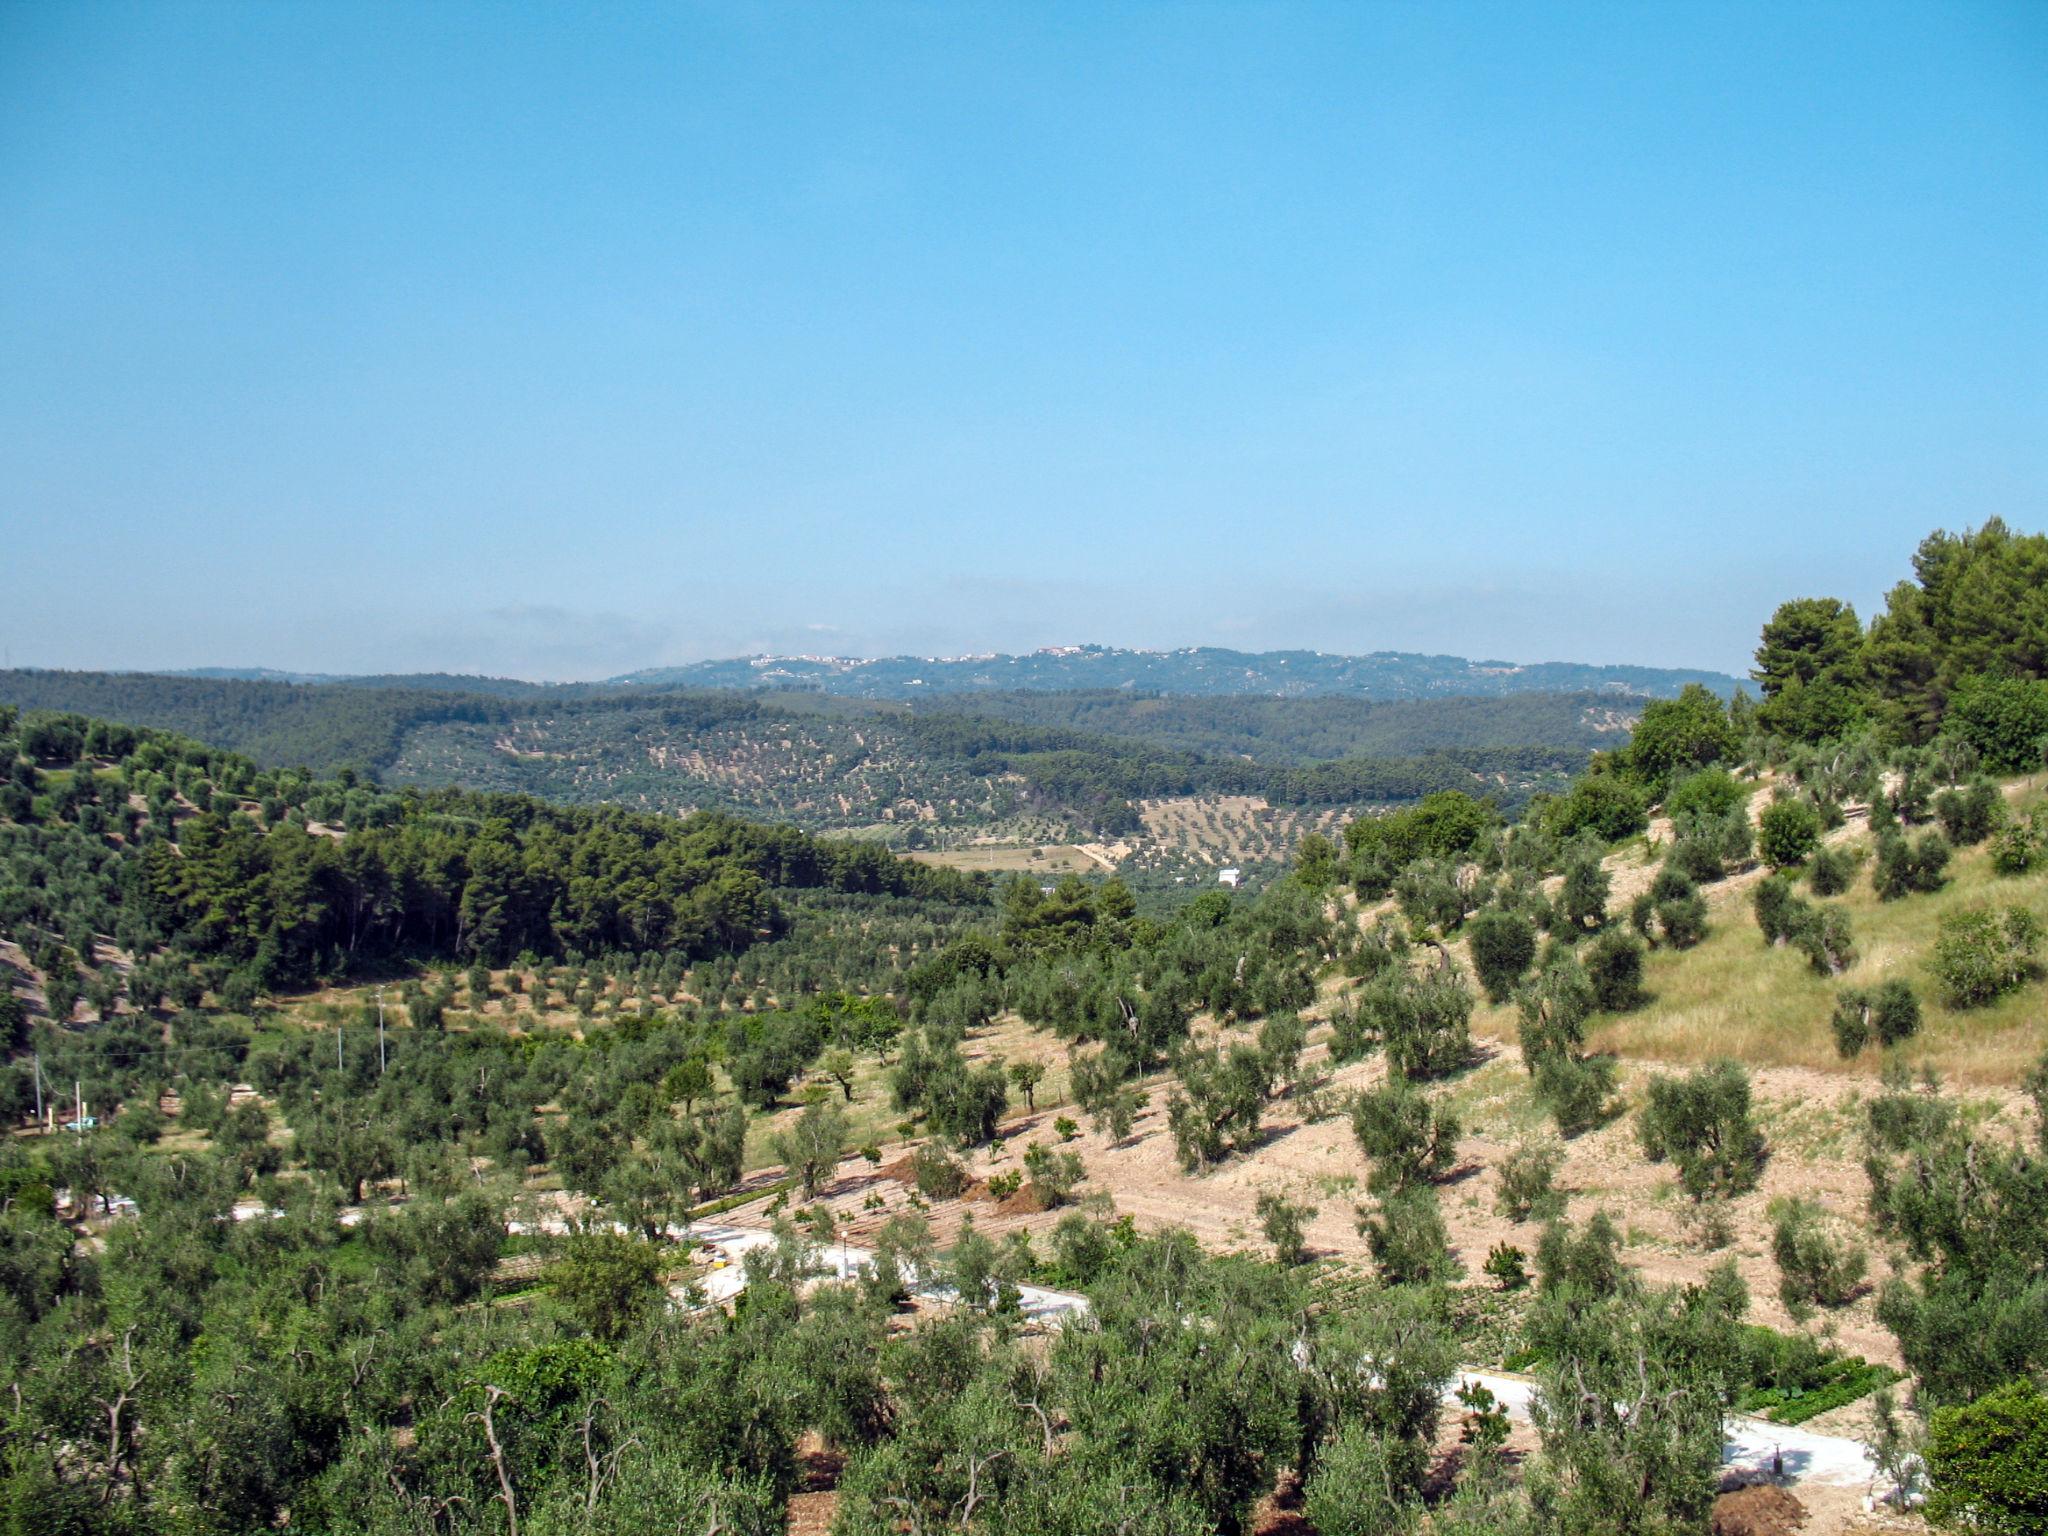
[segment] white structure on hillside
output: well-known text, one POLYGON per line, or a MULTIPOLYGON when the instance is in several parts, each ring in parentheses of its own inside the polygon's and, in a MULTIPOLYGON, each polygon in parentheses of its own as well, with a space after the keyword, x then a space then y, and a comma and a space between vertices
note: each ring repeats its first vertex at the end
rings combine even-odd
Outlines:
POLYGON ((1241 884, 1242 876, 1239 867, 1226 867, 1218 872, 1217 880, 1220 885, 1235 889, 1241 884))

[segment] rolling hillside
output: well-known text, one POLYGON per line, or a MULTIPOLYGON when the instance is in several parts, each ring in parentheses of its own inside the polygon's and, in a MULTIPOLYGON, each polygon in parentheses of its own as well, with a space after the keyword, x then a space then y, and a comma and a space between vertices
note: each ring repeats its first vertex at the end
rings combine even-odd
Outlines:
MULTIPOLYGON (((1213 698, 1020 692, 897 703, 814 694, 564 688, 438 677, 393 680, 436 687, 134 674, 15 671, 0 674, 0 703, 130 720, 232 748, 270 766, 303 765, 324 773, 349 767, 392 785, 471 787, 528 793, 566 804, 616 803, 664 813, 709 809, 791 822, 812 831, 863 831, 908 847, 943 848, 993 840, 1018 845, 1146 834, 1142 801, 1248 797, 1300 811, 1404 802, 1447 787, 1494 794, 1511 805, 1577 771, 1590 750, 1622 741, 1639 699, 1592 693, 1380 702, 1349 698, 1213 698)), ((1276 864, 1293 846, 1285 837, 1262 852, 1276 864)))

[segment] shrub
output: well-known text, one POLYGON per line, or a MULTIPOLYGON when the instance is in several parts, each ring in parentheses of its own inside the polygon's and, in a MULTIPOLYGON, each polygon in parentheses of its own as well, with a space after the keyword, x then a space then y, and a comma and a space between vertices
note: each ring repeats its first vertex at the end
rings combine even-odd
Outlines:
POLYGON ((1376 1212, 1361 1212, 1357 1230, 1365 1237, 1381 1278, 1390 1285, 1431 1283, 1448 1279, 1456 1272, 1457 1264, 1451 1253, 1435 1189, 1420 1183, 1383 1197, 1376 1212))
POLYGON ((1752 905, 1760 931, 1766 943, 1774 945, 1784 942, 1796 933, 1805 913, 1810 913, 1812 908, 1795 895, 1790 882, 1784 876, 1775 874, 1760 881, 1752 894, 1752 905))
POLYGON ((1929 967, 1950 1006, 1961 1008, 1983 1006, 2025 982, 2033 972, 2033 957, 2041 935, 2041 921, 2025 908, 2011 906, 2001 916, 1982 906, 1944 914, 1929 967))
POLYGON ((925 1081, 922 1100, 929 1128, 966 1148, 991 1141, 1008 1101, 1007 1076, 1000 1061, 969 1068, 955 1051, 943 1054, 943 1064, 925 1081))
POLYGON ((911 1157, 911 1169, 917 1192, 928 1199, 951 1199, 963 1193, 971 1181, 966 1169, 936 1142, 926 1142, 917 1148, 911 1157))
POLYGON ((1860 1248, 1835 1240, 1825 1229, 1821 1209, 1809 1201, 1795 1198, 1775 1204, 1772 1253, 1780 1272, 1779 1296, 1794 1319, 1804 1319, 1817 1307, 1838 1308, 1852 1300, 1866 1270, 1867 1258, 1860 1248))
POLYGON ((2048 737, 2048 679, 1981 676, 1964 677, 1949 699, 1945 724, 1973 747, 1989 770, 2002 773, 2026 773, 2041 766, 2048 737))
POLYGON ((1907 982, 1898 978, 1882 983, 1872 995, 1870 1006, 1870 1024, 1880 1044, 1889 1047, 1917 1034, 1921 1024, 1921 1007, 1917 996, 1907 982))
POLYGON ((1845 1060, 1861 1053, 1871 1038, 1870 999, 1868 994, 1858 989, 1845 989, 1838 997, 1830 1020, 1838 1055, 1845 1060))
POLYGON ((990 1195, 999 1200, 1006 1199, 1018 1193, 1023 1186, 1023 1174, 1016 1170, 1011 1170, 1002 1174, 991 1176, 986 1183, 990 1195))
POLYGON ((1474 971, 1490 1002, 1498 1005, 1508 1000, 1535 959, 1537 934, 1534 924, 1522 914, 1495 907, 1481 912, 1469 923, 1467 930, 1474 971))
POLYGON ((1433 928, 1448 935, 1462 924, 1467 907, 1465 891, 1459 883, 1457 866, 1447 861, 1422 858, 1406 867, 1395 878, 1394 891, 1402 913, 1418 931, 1433 928))
POLYGON ((608 1344, 620 1340, 661 1298, 660 1276, 663 1260, 660 1248, 623 1234, 596 1232, 575 1236, 565 1245, 562 1256, 546 1270, 546 1278, 556 1302, 573 1315, 596 1338, 608 1344))
POLYGON ((1570 839, 1586 832, 1603 843, 1612 843, 1645 830, 1648 819, 1643 796, 1633 785, 1612 774, 1589 773, 1578 778, 1568 793, 1549 803, 1546 809, 1545 829, 1559 838, 1570 839))
POLYGON ((1304 1233, 1306 1223, 1317 1215, 1317 1208, 1291 1201, 1276 1192, 1268 1191, 1258 1195, 1255 1207, 1265 1239, 1274 1247, 1276 1262, 1287 1267, 1298 1265, 1306 1256, 1304 1233))
POLYGON ((1491 1249, 1482 1271, 1498 1283, 1503 1291, 1520 1290, 1528 1284, 1529 1278, 1524 1250, 1513 1244, 1501 1241, 1491 1249))
POLYGON ((772 1143, 775 1155, 799 1180, 805 1200, 815 1198, 833 1173, 845 1147, 846 1123, 844 1114, 839 1104, 828 1099, 821 1099, 809 1104, 791 1130, 777 1134, 772 1143))
POLYGON ((1534 1086, 1537 1098, 1551 1116, 1560 1134, 1568 1138, 1604 1123, 1611 1115, 1617 1066, 1611 1057, 1559 1053, 1542 1059, 1534 1072, 1534 1086))
POLYGON ((1756 1187, 1766 1155, 1764 1138, 1751 1121, 1751 1090, 1747 1070, 1738 1062, 1723 1059, 1682 1077, 1660 1076, 1651 1083, 1648 1100, 1639 1113, 1638 1131, 1645 1153, 1652 1162, 1672 1161, 1677 1170, 1681 1186, 1696 1201, 1715 1196, 1732 1196, 1756 1187))
POLYGON ((1758 824, 1757 843, 1760 856, 1775 869, 1782 869, 1802 863, 1818 847, 1822 831, 1821 817, 1814 807, 1804 799, 1786 798, 1774 802, 1764 810, 1758 824))
POLYGON ((1675 819, 1676 838, 1666 861, 1700 883, 1709 883, 1723 878, 1730 866, 1739 866, 1750 860, 1754 845, 1754 832, 1745 810, 1738 808, 1719 815, 1697 814, 1675 819))
POLYGON ((1035 1142, 1026 1148, 1023 1155, 1024 1171, 1036 1191, 1042 1196, 1048 1207, 1058 1207, 1070 1199, 1075 1189, 1086 1177, 1085 1167, 1079 1154, 1071 1151, 1057 1151, 1035 1142))
POLYGON ((1303 1490, 1303 1510, 1316 1531, 1327 1536, 1406 1536, 1420 1527, 1422 1503, 1401 1469, 1401 1448, 1384 1429, 1362 1419, 1344 1424, 1318 1454, 1303 1490))
POLYGON ((2038 862, 2042 846, 2041 836, 2035 827, 2016 821, 2009 821, 1993 839, 1992 862, 1995 872, 2003 876, 2017 876, 2029 872, 2038 862))
POLYGON ((1607 920, 1607 901, 1611 886, 1611 877, 1602 864, 1597 851, 1580 846, 1567 862, 1559 895, 1558 916, 1562 929, 1573 935, 1602 926, 1607 920))
POLYGON ((1192 1171, 1221 1161, 1233 1152, 1249 1150, 1258 1140, 1265 1094, 1265 1067, 1256 1049, 1240 1043, 1229 1050, 1184 1048, 1174 1062, 1180 1080, 1168 1100, 1169 1125, 1182 1168, 1192 1171))
POLYGON ((1824 897, 1841 895, 1849 889, 1854 879, 1857 861, 1853 853, 1846 849, 1821 848, 1814 854, 1809 871, 1809 883, 1815 895, 1824 897))
POLYGON ((1881 900, 1894 900, 1913 893, 1938 891, 1945 882, 1945 871, 1951 855, 1950 845, 1939 833, 1929 832, 1910 843, 1902 834, 1879 835, 1876 865, 1873 872, 1873 888, 1881 900))
POLYGON ((1646 897, 1648 921, 1639 919, 1636 926, 1646 939, 1654 939, 1675 948, 1688 948, 1700 942, 1708 932, 1708 911, 1694 881, 1686 872, 1667 861, 1646 897))
POLYGON ((1840 906, 1830 905, 1816 909, 1810 908, 1803 914, 1797 930, 1791 935, 1792 941, 1807 957, 1812 969, 1823 976, 1838 975, 1855 962, 1852 924, 1846 910, 1840 906))
POLYGON ((1934 811, 1949 841, 1956 846, 1974 846, 1984 841, 2006 821, 2004 801, 1996 785, 1988 780, 1978 779, 1961 789, 1944 790, 1934 798, 1934 811))
POLYGON ((1724 768, 1710 767, 1690 775, 1675 784, 1666 798, 1665 811, 1675 822, 1694 815, 1723 816, 1747 802, 1749 790, 1724 768))
POLYGON ((1610 1011, 1627 1011, 1641 1006, 1648 1000, 1642 984, 1645 949, 1643 942, 1634 935, 1622 930, 1609 930, 1586 946, 1584 964, 1598 1008, 1610 1011))
POLYGON ((2048 1527, 2048 1401, 2030 1380, 2019 1378, 1967 1404, 1937 1409, 1933 1415, 1925 1455, 1931 1487, 1926 1509, 1929 1518, 1996 1536, 2035 1536, 2048 1527))
POLYGON ((1888 798, 1888 805, 1897 822, 1906 825, 1914 825, 1927 820, 1932 792, 1921 764, 1917 762, 1909 762, 1902 768, 1899 784, 1888 798))
POLYGON ((1268 1016, 1261 1024, 1257 1036, 1257 1048, 1268 1094, 1275 1094, 1296 1082, 1300 1074, 1300 1057, 1306 1043, 1308 1025, 1297 1012, 1289 1011, 1268 1016))
POLYGON ((1535 1219, 1548 1220, 1562 1213, 1564 1198, 1554 1187, 1554 1178, 1563 1161, 1563 1149, 1554 1143, 1530 1142, 1515 1147, 1502 1162, 1496 1206, 1502 1214, 1517 1222, 1535 1219))
POLYGON ((1455 971, 1441 970, 1426 977, 1382 984, 1359 994, 1361 1010, 1370 1003, 1377 1011, 1377 1029, 1392 1072, 1417 1078, 1438 1076, 1467 1066, 1472 1054, 1469 1021, 1473 1006, 1472 995, 1455 971))
POLYGON ((1061 1115, 1054 1122, 1054 1132, 1063 1143, 1077 1138, 1080 1125, 1069 1116, 1061 1115))
POLYGON ((1453 1109, 1446 1101, 1433 1099, 1404 1077, 1393 1075, 1376 1090, 1360 1094, 1353 1102, 1351 1120, 1355 1141, 1372 1165, 1367 1184, 1373 1192, 1383 1194, 1433 1180, 1448 1171, 1454 1162, 1461 1126, 1453 1109))
POLYGON ((1517 995, 1521 1051, 1525 1068, 1534 1074, 1540 1061, 1551 1055, 1576 1051, 1584 1042, 1586 1025, 1597 1001, 1590 977, 1573 952, 1554 949, 1539 975, 1517 995))

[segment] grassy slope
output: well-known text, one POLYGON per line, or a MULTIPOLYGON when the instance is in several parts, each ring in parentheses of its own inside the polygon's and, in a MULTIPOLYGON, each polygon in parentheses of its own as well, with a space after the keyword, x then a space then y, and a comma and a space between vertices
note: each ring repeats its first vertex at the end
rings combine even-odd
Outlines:
MULTIPOLYGON (((1692 951, 1653 953, 1645 980, 1654 1000, 1647 1008, 1604 1024, 1591 1043, 1629 1058, 1689 1063, 1729 1055, 1755 1066, 1794 1066, 1875 1078, 1884 1058, 1874 1047, 1847 1064, 1837 1056, 1828 1021, 1841 987, 1867 987, 1894 977, 1909 981, 1923 1000, 1922 1034, 1899 1049, 1914 1066, 1927 1061, 1952 1080, 1987 1085, 2016 1083, 2048 1047, 2048 989, 2038 982, 2008 994, 1992 1006, 1964 1011, 1946 1008, 1926 968, 1943 914, 1971 905, 2024 905, 2048 919, 2048 869, 2009 879, 1992 872, 1988 846, 1957 850, 1946 886, 1939 892, 1881 903, 1870 888, 1870 838, 1855 824, 1842 841, 1865 855, 1855 886, 1839 900, 1851 914, 1858 959, 1840 979, 1816 976, 1799 952, 1764 946, 1749 905, 1753 878, 1709 889, 1715 925, 1708 939, 1692 951)), ((2044 802, 2043 784, 2037 780, 2017 786, 2011 803, 2023 813, 2044 802)), ((1493 1010, 1482 1027, 1505 1038, 1515 1039, 1511 1010, 1493 1010)))

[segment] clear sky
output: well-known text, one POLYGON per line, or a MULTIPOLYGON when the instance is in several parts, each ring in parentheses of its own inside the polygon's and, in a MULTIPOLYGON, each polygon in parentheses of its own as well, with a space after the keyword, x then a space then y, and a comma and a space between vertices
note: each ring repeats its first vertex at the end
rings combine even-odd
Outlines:
POLYGON ((1745 667, 1758 623, 1782 597, 1834 591, 1869 609, 1931 527, 2048 522, 2048 3, 1933 4, 707 5, 88 4, 0 2, 0 639, 15 665, 483 671, 564 678, 752 650, 949 653, 1067 643, 1440 650, 1470 655, 1745 667))

